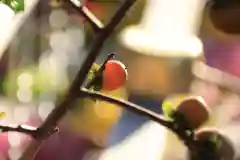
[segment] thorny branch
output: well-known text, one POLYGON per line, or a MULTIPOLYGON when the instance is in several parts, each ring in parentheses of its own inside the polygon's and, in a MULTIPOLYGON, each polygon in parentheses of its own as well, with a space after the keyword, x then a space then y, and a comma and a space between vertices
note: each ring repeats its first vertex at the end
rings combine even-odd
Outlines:
MULTIPOLYGON (((38 134, 37 136, 38 132, 37 133, 38 129, 38 128, 32 126, 24 125, 14 125, 8 126, 0 125, 0 132, 4 133, 5 132, 17 132, 25 134, 31 136, 33 138, 37 138, 38 134)), ((59 130, 60 129, 56 128, 54 129, 50 132, 47 135, 47 136, 59 131, 59 130)))
POLYGON ((182 119, 175 119, 178 121, 174 121, 166 119, 160 115, 155 113, 155 112, 149 110, 130 102, 111 97, 108 96, 94 91, 90 91, 84 88, 80 90, 79 94, 80 96, 84 95, 86 97, 90 98, 104 101, 115 104, 128 110, 139 115, 147 117, 151 120, 152 120, 164 126, 170 130, 174 133, 185 143, 186 147, 188 147, 190 155, 191 155, 191 160, 218 160, 220 159, 218 155, 218 154, 215 153, 216 149, 210 143, 203 146, 202 147, 198 140, 197 142, 194 137, 195 137, 194 132, 192 132, 192 135, 186 134, 186 128, 182 127, 184 126, 182 119), (212 148, 207 148, 209 144, 212 148))
POLYGON ((155 121, 168 128, 172 130, 173 127, 172 122, 169 121, 165 119, 160 115, 148 109, 147 109, 135 104, 128 101, 122 100, 116 98, 110 97, 101 93, 96 92, 87 90, 88 89, 81 89, 79 93, 79 96, 85 95, 83 96, 86 97, 90 98, 104 101, 118 105, 130 111, 135 113, 149 118, 150 119, 155 121))
MULTIPOLYGON (((20 159, 21 160, 27 160, 34 159, 34 156, 44 140, 44 139, 49 132, 56 126, 58 122, 66 113, 71 104, 75 101, 76 96, 79 92, 80 88, 83 84, 88 73, 92 65, 96 59, 105 41, 111 34, 114 30, 117 25, 119 24, 136 0, 125 0, 124 2, 110 21, 101 31, 95 41, 84 62, 70 88, 62 102, 51 112, 45 121, 42 125, 38 130, 38 133, 36 139, 30 145, 20 159)), ((84 96, 83 95, 78 98, 83 98, 84 96)))
POLYGON ((178 119, 177 123, 176 121, 169 120, 158 114, 150 110, 143 107, 130 102, 129 101, 121 100, 117 98, 111 97, 107 95, 98 92, 92 91, 90 91, 84 88, 83 88, 79 91, 79 95, 81 98, 82 94, 85 98, 86 97, 96 100, 95 99, 99 100, 104 101, 115 104, 125 109, 142 116, 149 118, 149 119, 158 123, 167 128, 177 135, 178 135, 180 139, 184 141, 185 145, 190 149, 188 150, 191 150, 196 147, 194 146, 196 145, 192 136, 188 136, 185 131, 186 128, 181 128, 181 126, 184 126, 181 119, 178 119))
POLYGON ((154 121, 164 126, 170 130, 174 133, 185 143, 186 147, 188 147, 190 155, 191 154, 192 155, 191 160, 218 160, 218 158, 211 158, 216 156, 215 152, 210 151, 209 153, 208 149, 210 148, 200 148, 201 146, 200 147, 198 143, 194 138, 194 132, 192 132, 192 136, 186 133, 186 128, 182 127, 184 126, 184 122, 180 119, 175 119, 179 121, 175 121, 169 120, 158 114, 152 111, 135 104, 128 101, 122 100, 116 98, 110 97, 104 94, 98 92, 92 91, 87 90, 86 88, 82 88, 79 92, 79 96, 82 97, 82 96, 90 98, 95 100, 95 99, 115 104, 141 116, 148 117, 149 119, 154 121))

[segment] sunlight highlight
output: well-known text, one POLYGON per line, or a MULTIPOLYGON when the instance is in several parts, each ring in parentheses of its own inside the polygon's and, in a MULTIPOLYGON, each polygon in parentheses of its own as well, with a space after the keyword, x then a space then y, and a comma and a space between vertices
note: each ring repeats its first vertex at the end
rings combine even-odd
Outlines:
POLYGON ((125 46, 137 51, 137 52, 159 56, 177 57, 181 56, 186 57, 197 57, 201 55, 203 48, 201 40, 197 37, 199 29, 199 24, 201 19, 201 13, 205 4, 205 2, 201 0, 177 0, 179 1, 171 0, 150 0, 146 8, 145 13, 141 22, 138 26, 131 26, 128 28, 126 28, 120 36, 120 39, 125 46))

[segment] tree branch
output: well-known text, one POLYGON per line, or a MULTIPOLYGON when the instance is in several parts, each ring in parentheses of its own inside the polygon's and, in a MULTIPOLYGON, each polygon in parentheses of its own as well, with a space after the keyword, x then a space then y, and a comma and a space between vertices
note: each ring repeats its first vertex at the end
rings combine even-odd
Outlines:
POLYGON ((88 8, 82 5, 80 1, 76 0, 68 0, 70 1, 66 1, 78 12, 89 22, 92 27, 93 27, 94 31, 98 32, 102 30, 104 28, 104 24, 91 12, 88 8))
MULTIPOLYGON (((128 110, 139 115, 144 116, 164 126, 170 130, 178 136, 184 143, 189 150, 190 153, 199 151, 198 148, 199 147, 194 138, 194 134, 196 133, 192 132, 193 135, 188 135, 186 131, 185 125, 181 119, 169 120, 166 119, 162 116, 152 111, 135 104, 128 101, 122 100, 116 98, 110 97, 104 94, 88 90, 84 88, 82 89, 81 89, 79 93, 79 97, 83 96, 87 98, 95 99, 104 101, 115 104, 128 110)), ((206 149, 206 153, 208 152, 206 149)))
POLYGON ((173 124, 172 122, 167 120, 162 116, 148 109, 142 107, 133 103, 123 100, 118 99, 116 98, 110 97, 104 94, 92 91, 90 91, 85 89, 81 89, 80 93, 79 91, 79 97, 84 96, 88 98, 100 100, 115 104, 120 106, 121 107, 137 114, 140 115, 147 117, 152 120, 155 121, 168 128, 171 130, 173 130, 173 124))
POLYGON ((102 29, 100 33, 96 39, 83 64, 71 86, 69 90, 61 103, 56 107, 54 109, 48 116, 44 123, 42 125, 38 130, 36 139, 30 145, 25 151, 20 159, 21 160, 28 160, 33 159, 36 152, 41 145, 42 142, 48 133, 51 132, 61 118, 65 115, 68 110, 70 106, 76 99, 76 95, 78 95, 80 88, 83 84, 90 69, 92 65, 96 59, 104 43, 114 30, 117 25, 119 24, 126 14, 127 12, 134 3, 137 0, 125 0, 121 7, 119 9, 107 25, 102 29))

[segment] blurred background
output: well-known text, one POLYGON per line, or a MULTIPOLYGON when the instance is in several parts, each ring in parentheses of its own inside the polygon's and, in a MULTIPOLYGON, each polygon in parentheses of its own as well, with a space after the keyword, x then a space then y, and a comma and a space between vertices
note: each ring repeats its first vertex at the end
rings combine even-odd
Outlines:
MULTIPOLYGON (((222 4, 217 5, 194 0, 194 4, 187 0, 178 5, 170 0, 168 4, 155 0, 138 0, 125 18, 106 42, 96 63, 101 64, 109 53, 116 53, 116 59, 125 64, 128 71, 128 78, 125 84, 115 90, 109 91, 101 90, 101 92, 141 105, 157 113, 162 114, 161 102, 168 100, 175 103, 172 99, 181 99, 189 94, 202 96, 215 114, 213 116, 217 126, 225 128, 234 122, 238 122, 239 100, 238 77, 240 76, 239 61, 240 53, 238 31, 239 21, 233 17, 237 17, 240 11, 238 7, 230 9, 222 4), (196 60, 203 62, 205 66, 192 69, 196 60), (220 73, 226 74, 227 80, 216 78, 220 73), (216 68, 220 72, 215 72, 216 68), (210 69, 206 70, 207 65, 210 69), (194 39, 188 40, 189 37, 194 39)), ((26 0, 25 5, 25 11, 15 14, 12 24, 31 8, 34 10, 26 19, 20 29, 3 52, 0 61, 0 89, 1 93, 0 104, 0 112, 4 112, 5 116, 0 120, 0 125, 10 125, 25 124, 37 127, 41 125, 49 114, 53 110, 68 88, 85 58, 97 35, 80 13, 65 1, 57 0, 42 0, 38 3, 33 0, 26 0)), ((83 105, 82 101, 77 101, 72 107, 64 118, 59 123, 60 132, 51 136, 42 147, 35 158, 37 160, 99 160, 100 151, 119 145, 149 121, 149 119, 127 111, 115 105, 97 101, 86 100, 83 105)), ((31 137, 19 133, 9 132, 0 135, 0 160, 18 160, 31 141, 31 137)), ((83 4, 88 8, 106 25, 122 3, 122 0, 81 0, 83 4)), ((157 137, 149 136, 144 141, 156 141, 157 137)), ((139 159, 134 157, 129 159, 139 159)), ((113 158, 108 159, 117 160, 113 158)))

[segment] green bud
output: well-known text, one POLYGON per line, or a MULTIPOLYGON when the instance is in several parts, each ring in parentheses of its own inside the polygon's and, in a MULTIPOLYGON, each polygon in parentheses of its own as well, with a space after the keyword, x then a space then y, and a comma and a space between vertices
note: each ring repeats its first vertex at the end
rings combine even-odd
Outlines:
POLYGON ((164 103, 162 105, 163 112, 165 117, 169 119, 171 119, 171 116, 173 111, 173 107, 172 103, 168 102, 169 101, 164 101, 164 103))

